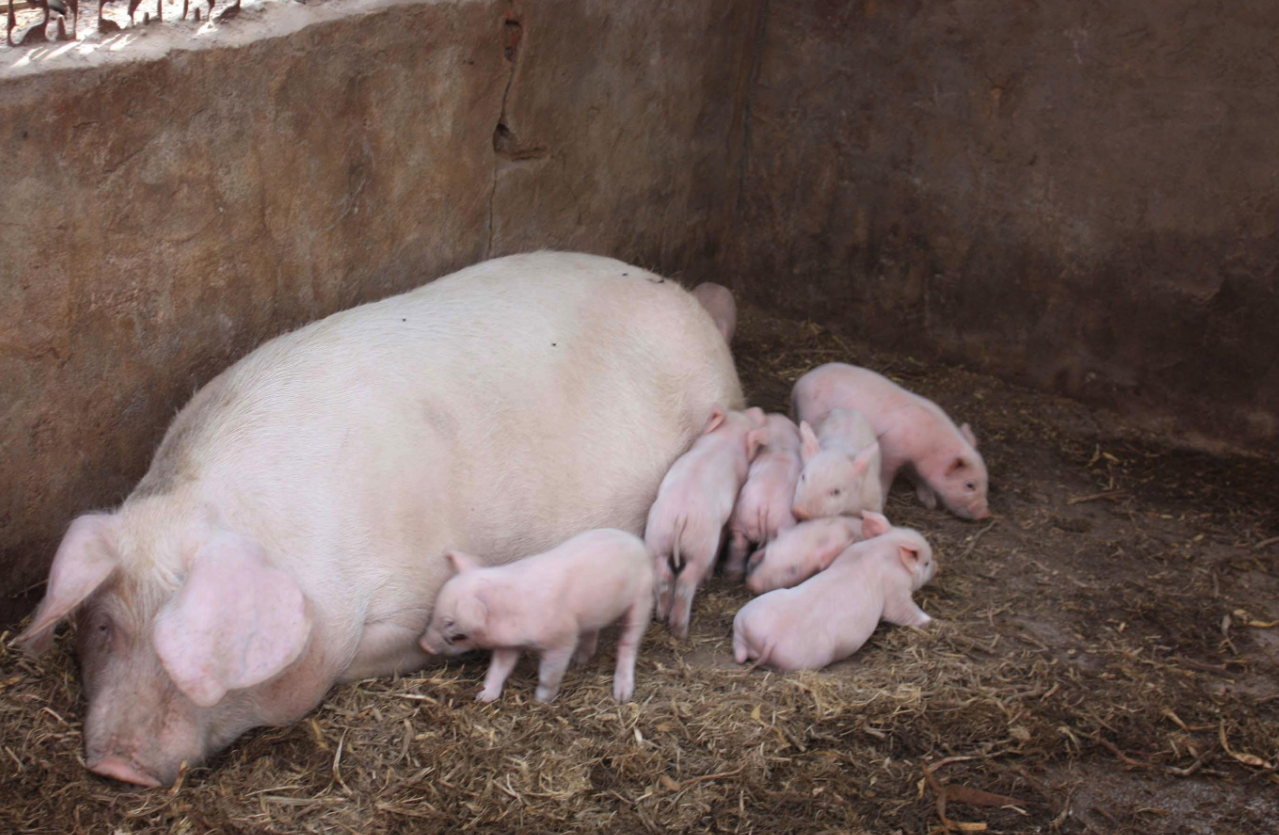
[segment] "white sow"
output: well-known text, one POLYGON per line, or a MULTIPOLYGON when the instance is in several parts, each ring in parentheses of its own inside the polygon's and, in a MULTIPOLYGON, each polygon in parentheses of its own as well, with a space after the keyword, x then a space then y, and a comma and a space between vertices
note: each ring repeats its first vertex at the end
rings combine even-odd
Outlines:
POLYGON ((45 599, 20 641, 37 652, 48 646, 57 623, 81 605, 80 652, 89 706, 85 724, 86 764, 100 774, 143 785, 170 784, 184 759, 195 765, 254 725, 291 723, 319 702, 333 682, 412 670, 427 658, 417 643, 440 585, 451 575, 443 553, 456 548, 501 563, 546 550, 583 531, 607 526, 640 533, 663 475, 706 425, 716 402, 740 409, 743 401, 728 346, 697 301, 677 284, 615 260, 583 254, 544 252, 489 260, 405 294, 339 313, 267 343, 206 385, 176 417, 143 480, 116 512, 83 516, 73 523, 55 558, 45 599))

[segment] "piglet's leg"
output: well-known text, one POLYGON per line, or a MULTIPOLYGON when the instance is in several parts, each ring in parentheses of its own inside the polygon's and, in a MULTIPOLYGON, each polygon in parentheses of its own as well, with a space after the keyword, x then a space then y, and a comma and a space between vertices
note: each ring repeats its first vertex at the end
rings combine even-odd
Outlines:
POLYGON ((574 653, 576 642, 571 642, 564 646, 548 649, 542 653, 539 671, 539 684, 535 693, 535 699, 540 702, 551 702, 559 692, 561 682, 564 674, 574 653))
POLYGON ((596 631, 582 633, 573 658, 573 662, 580 665, 588 662, 593 656, 596 650, 598 641, 598 632, 596 631))
POLYGON ((634 691, 634 675, 638 652, 644 634, 651 619, 651 600, 637 600, 626 614, 621 634, 618 641, 613 693, 615 700, 625 702, 630 700, 634 691))
POLYGON ((890 596, 885 601, 882 619, 896 625, 922 627, 926 625, 932 620, 913 600, 909 594, 895 594, 890 596))
POLYGON ((699 585, 701 578, 695 564, 688 564, 680 574, 677 579, 670 618, 671 631, 678 637, 682 639, 687 638, 691 619, 691 606, 699 585))
POLYGON ((654 586, 656 597, 656 612, 658 620, 665 621, 670 614, 672 603, 672 594, 675 576, 670 565, 669 558, 665 555, 658 555, 655 567, 655 581, 654 586))
POLYGON ((492 702, 500 697, 505 681, 515 667, 521 652, 517 649, 499 649, 492 651, 490 666, 487 673, 483 689, 477 694, 476 699, 483 702, 492 702))
POLYGON ((745 573, 746 561, 750 551, 750 542, 744 532, 734 530, 730 532, 730 537, 727 560, 725 566, 725 573, 730 576, 739 576, 745 573))
POLYGON ((912 473, 909 477, 914 484, 917 496, 920 502, 928 509, 935 509, 937 506, 937 500, 935 492, 927 484, 923 479, 912 473))

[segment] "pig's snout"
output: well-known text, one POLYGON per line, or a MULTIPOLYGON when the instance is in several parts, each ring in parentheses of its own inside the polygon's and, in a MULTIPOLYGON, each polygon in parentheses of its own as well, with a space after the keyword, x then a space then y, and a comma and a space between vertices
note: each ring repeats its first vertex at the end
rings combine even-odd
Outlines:
POLYGON ((88 769, 97 774, 123 782, 148 788, 153 788, 162 785, 160 780, 146 772, 124 758, 116 755, 107 755, 96 759, 90 758, 87 762, 88 769))
POLYGON ((973 520, 983 520, 990 517, 990 510, 986 507, 982 507, 973 512, 973 520))
POLYGON ((810 521, 812 518, 811 514, 804 508, 797 506, 791 508, 792 515, 799 521, 810 521))

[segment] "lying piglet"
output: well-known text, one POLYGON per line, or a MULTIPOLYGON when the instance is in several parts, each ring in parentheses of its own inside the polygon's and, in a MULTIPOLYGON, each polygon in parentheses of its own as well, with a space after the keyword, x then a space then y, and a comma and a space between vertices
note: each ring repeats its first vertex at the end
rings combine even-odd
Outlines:
POLYGON ((880 475, 884 489, 889 489, 895 476, 903 469, 915 485, 918 497, 925 506, 935 508, 938 495, 949 510, 964 519, 982 519, 990 516, 987 503, 988 474, 975 437, 967 423, 957 427, 938 405, 910 392, 871 370, 840 363, 830 363, 810 371, 796 383, 792 395, 792 416, 797 420, 817 421, 837 408, 854 409, 864 414, 876 430, 883 453, 880 475))
POLYGON ((492 660, 478 701, 492 702, 498 698, 523 649, 538 651, 541 657, 536 700, 547 703, 555 698, 570 659, 584 664, 595 652, 599 630, 620 619, 625 619, 618 645, 613 692, 616 701, 629 701, 633 693, 637 651, 652 614, 652 556, 644 542, 632 534, 616 529, 600 529, 578 535, 549 551, 501 566, 487 567, 475 558, 453 550, 444 555, 457 573, 439 591, 429 625, 418 643, 429 653, 454 655, 475 649, 492 649, 492 660))
POLYGON ((881 452, 874 429, 866 418, 857 412, 844 409, 832 409, 816 425, 816 432, 807 421, 800 423, 803 468, 795 490, 792 512, 798 520, 807 520, 839 515, 854 515, 866 510, 881 512, 885 502, 880 476, 881 452))
POLYGON ((752 544, 761 544, 773 540, 780 532, 794 527, 797 521, 790 510, 802 465, 798 428, 786 416, 779 414, 767 415, 766 435, 763 447, 751 464, 746 481, 739 494, 729 525, 729 541, 726 574, 741 575, 752 544))
POLYGON ((690 292, 698 300, 711 316, 723 336, 726 343, 731 344, 736 324, 736 305, 731 291, 721 285, 709 282, 700 284, 690 292))
POLYGON ((747 475, 748 468, 767 432, 765 414, 757 407, 738 412, 714 411, 703 434, 665 475, 647 520, 645 539, 656 558, 657 619, 668 619, 673 632, 681 638, 687 636, 693 598, 702 580, 711 573, 722 542, 723 531, 733 511, 734 502, 747 475))
POLYGON ((819 572, 824 570, 853 543, 883 535, 890 530, 891 525, 884 516, 873 511, 864 511, 862 518, 841 516, 823 518, 802 523, 784 532, 766 546, 752 555, 746 585, 757 596, 776 589, 797 586, 819 572))
POLYGON ((849 547, 826 569, 795 588, 775 590, 755 599, 739 610, 734 622, 733 652, 738 663, 754 660, 756 665, 784 671, 816 670, 854 654, 872 634, 881 618, 897 625, 923 626, 932 620, 913 602, 912 593, 933 578, 936 568, 931 549, 922 536, 912 529, 894 528, 887 533, 849 547))

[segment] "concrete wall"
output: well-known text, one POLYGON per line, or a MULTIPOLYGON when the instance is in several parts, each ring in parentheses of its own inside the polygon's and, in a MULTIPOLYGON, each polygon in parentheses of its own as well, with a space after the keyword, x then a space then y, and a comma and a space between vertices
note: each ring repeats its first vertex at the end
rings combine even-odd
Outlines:
POLYGON ((1279 222, 1279 5, 1269 0, 1209 3, 1192 0, 1133 0, 1119 3, 884 0, 768 0, 750 88, 747 150, 730 262, 740 291, 791 313, 816 317, 855 335, 923 357, 941 357, 1033 385, 1122 409, 1142 423, 1279 451, 1279 222))
POLYGON ((731 218, 721 196, 732 184, 721 161, 741 139, 741 91, 734 97, 734 78, 746 78, 751 6, 716 0, 620 4, 581 0, 416 2, 262 6, 208 40, 173 22, 135 30, 145 36, 117 54, 98 50, 85 60, 43 49, 35 62, 13 63, 14 51, 0 53, 0 134, 9 153, 0 187, 0 525, 0 624, 27 610, 33 598, 9 596, 41 581, 62 531, 76 513, 118 503, 139 479, 170 418, 198 386, 262 341, 306 321, 408 288, 491 255, 539 247, 572 247, 616 255, 667 271, 708 271, 731 218))

